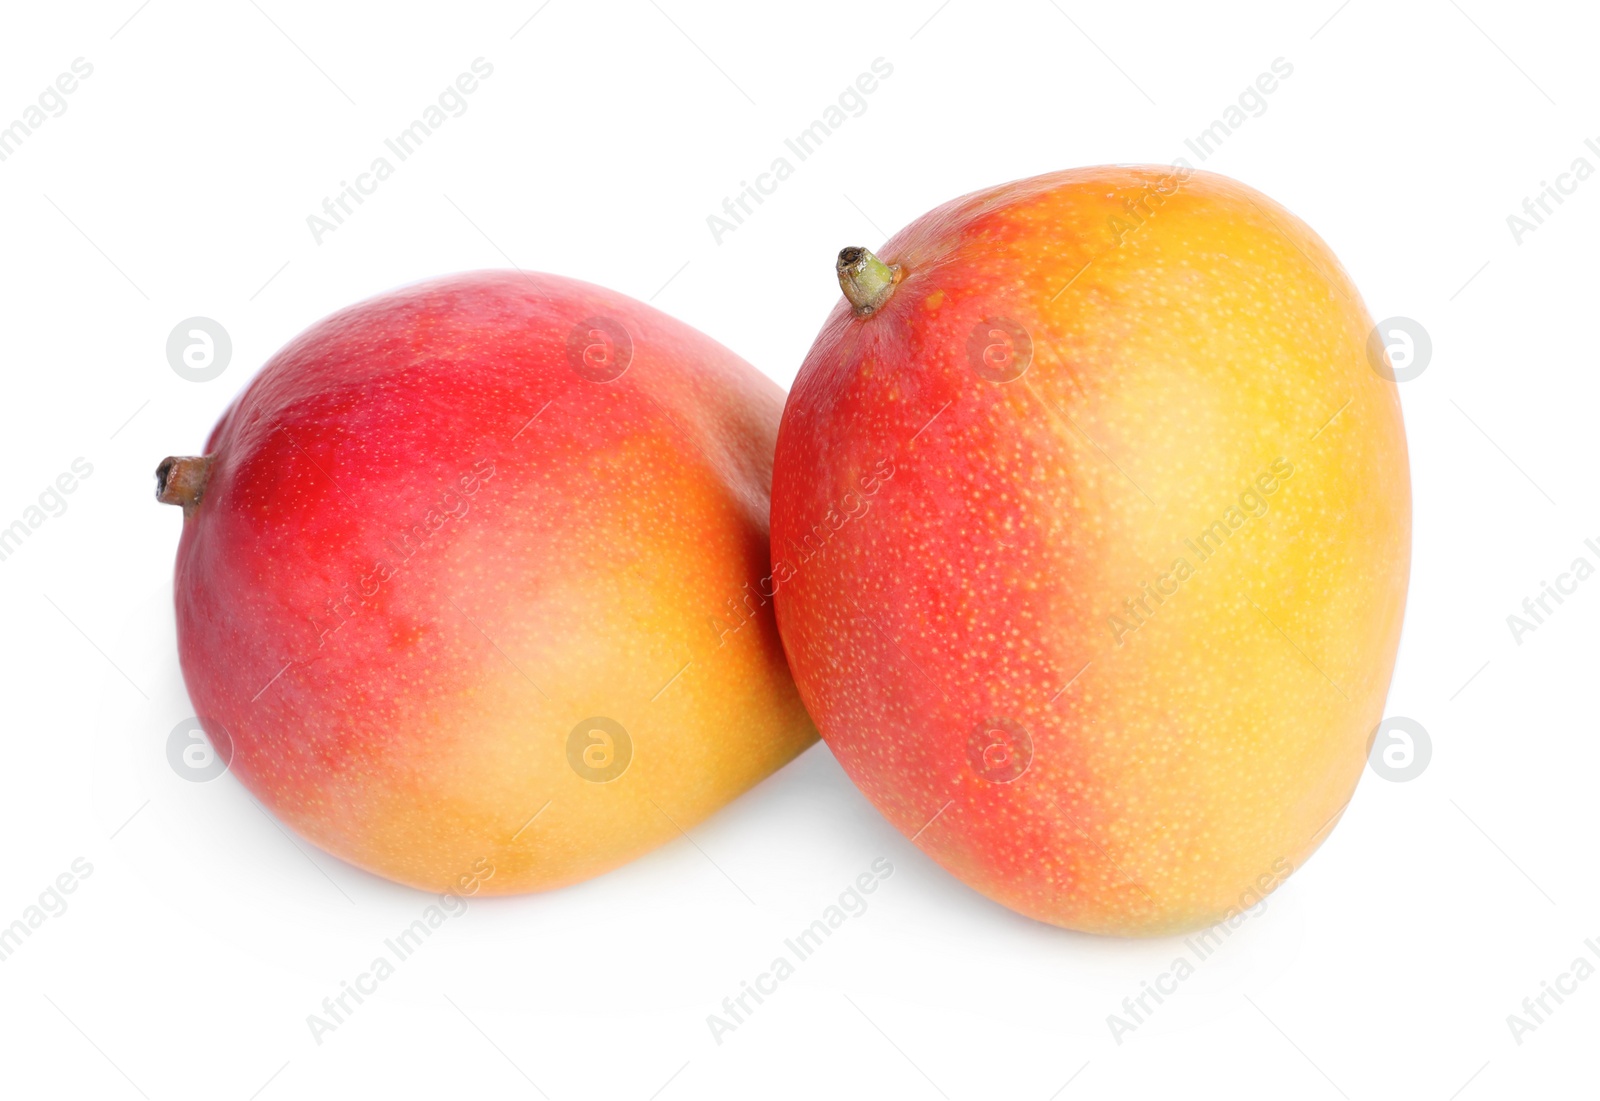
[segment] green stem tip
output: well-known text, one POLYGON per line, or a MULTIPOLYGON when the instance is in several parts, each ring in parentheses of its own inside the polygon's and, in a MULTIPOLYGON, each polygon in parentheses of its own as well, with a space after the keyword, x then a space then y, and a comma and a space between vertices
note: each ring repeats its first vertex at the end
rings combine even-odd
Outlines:
POLYGON ((838 255, 836 270, 841 289, 852 306, 855 316, 862 318, 870 316, 882 307, 892 295, 895 286, 903 277, 902 266, 885 264, 868 249, 853 246, 843 249, 838 255))

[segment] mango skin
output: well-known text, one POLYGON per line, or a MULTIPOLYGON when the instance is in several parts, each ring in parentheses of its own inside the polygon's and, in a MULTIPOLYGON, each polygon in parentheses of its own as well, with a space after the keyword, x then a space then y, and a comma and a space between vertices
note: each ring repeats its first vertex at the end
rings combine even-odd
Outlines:
POLYGON ((1382 713, 1398 645, 1409 572, 1411 491, 1398 391, 1368 360, 1372 319, 1327 245, 1289 212, 1246 186, 1213 174, 1154 167, 1098 167, 1055 173, 975 193, 934 210, 895 235, 878 256, 902 267, 901 281, 879 312, 860 319, 841 301, 799 370, 779 431, 771 521, 779 629, 805 704, 846 772, 889 821, 962 881, 1015 911, 1055 925, 1101 934, 1160 935, 1201 928, 1255 905, 1315 851, 1350 800, 1382 713))
POLYGON ((214 744, 232 747, 231 770, 271 812, 328 852, 398 882, 435 891, 509 893, 562 886, 602 873, 678 836, 794 757, 816 739, 786 668, 769 603, 750 594, 768 568, 768 483, 782 390, 713 340, 639 302, 592 285, 548 275, 484 271, 422 283, 359 304, 318 323, 276 354, 223 416, 205 448, 215 458, 200 503, 184 521, 174 580, 180 659, 190 697, 214 744), (620 723, 632 745, 588 733, 597 717, 620 723), (632 349, 595 332, 594 318, 625 330, 632 349), (621 775, 596 779, 627 756, 621 775))

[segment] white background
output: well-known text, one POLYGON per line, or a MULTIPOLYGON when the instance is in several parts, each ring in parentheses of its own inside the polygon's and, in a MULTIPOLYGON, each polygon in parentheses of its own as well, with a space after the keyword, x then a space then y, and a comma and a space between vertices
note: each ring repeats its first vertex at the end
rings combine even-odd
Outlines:
POLYGON ((1600 536, 1594 477, 1596 239, 1600 178, 1585 181, 1539 230, 1516 241, 1505 219, 1600 137, 1600 20, 1574 3, 1087 4, 1080 0, 752 3, 538 0, 462 5, 125 1, 7 6, 0 18, 0 125, 17 116, 79 56, 95 71, 0 169, 0 290, 4 383, 0 527, 16 519, 79 456, 94 472, 0 569, 6 752, 0 774, 0 925, 10 923, 80 856, 94 871, 0 969, 0 1092, 16 1097, 313 1098, 474 1094, 555 1098, 1463 1098, 1593 1095, 1600 979, 1588 981, 1519 1046, 1506 1021, 1600 936, 1594 694, 1600 581, 1590 581, 1518 645, 1505 619, 1600 536), (1078 936, 1018 918, 953 881, 878 817, 820 746, 681 840, 616 873, 562 893, 472 903, 319 1046, 305 1022, 430 901, 289 839, 230 776, 197 785, 167 764, 167 734, 191 714, 176 663, 170 577, 181 517, 151 500, 157 460, 194 451, 227 402, 277 347, 327 312, 401 283, 449 271, 514 264, 608 284, 700 327, 787 386, 837 292, 830 263, 842 244, 874 244, 942 200, 1011 178, 1101 162, 1172 161, 1279 56, 1294 73, 1204 165, 1248 182, 1291 208, 1331 243, 1378 317, 1414 317, 1434 341, 1429 369, 1402 387, 1417 505, 1410 607, 1388 714, 1413 717, 1432 734, 1432 763, 1408 784, 1368 775, 1324 849, 1137 1031, 1115 1042, 1105 1019, 1185 951, 1180 943, 1078 936), (871 902, 719 1046, 705 1020, 879 856, 896 869, 871 902), (451 120, 338 230, 316 244, 305 220, 480 55, 495 71, 451 120), (880 56, 894 74, 743 226, 717 244, 705 221, 880 56), (166 363, 167 333, 193 314, 217 318, 233 336, 233 363, 215 382, 187 382, 166 363))

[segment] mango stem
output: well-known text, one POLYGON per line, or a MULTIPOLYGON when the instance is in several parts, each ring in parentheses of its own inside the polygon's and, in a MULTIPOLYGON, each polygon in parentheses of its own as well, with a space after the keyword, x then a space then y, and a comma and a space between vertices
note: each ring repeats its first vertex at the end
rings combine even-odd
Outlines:
POLYGON ((896 285, 904 277, 901 265, 887 265, 867 249, 853 246, 843 249, 838 255, 836 270, 841 289, 851 304, 856 317, 865 318, 879 310, 890 298, 896 285))
POLYGON ((156 471, 156 499, 163 503, 181 505, 186 518, 191 515, 202 499, 213 460, 211 456, 201 457, 168 457, 160 463, 156 471))

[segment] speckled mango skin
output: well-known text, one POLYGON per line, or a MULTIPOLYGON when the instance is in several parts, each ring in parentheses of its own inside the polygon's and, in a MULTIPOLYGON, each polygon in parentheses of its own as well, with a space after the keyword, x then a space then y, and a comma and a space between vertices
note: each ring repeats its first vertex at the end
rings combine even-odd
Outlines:
MULTIPOLYGON (((184 520, 175 581, 180 658, 191 699, 213 741, 232 739, 232 772, 278 817, 325 850, 382 876, 428 890, 502 894, 556 887, 600 874, 678 836, 794 757, 816 738, 786 668, 768 600, 750 594, 767 571, 770 462, 783 393, 726 348, 650 307, 599 287, 547 275, 486 272, 439 279, 371 299, 320 322, 277 353, 224 415, 205 448, 215 459, 199 506, 184 520), (594 716, 619 722, 633 742, 627 771, 604 783, 581 777, 568 758, 569 731, 594 716), (609 382, 580 375, 572 364, 621 354, 581 335, 592 317, 622 324, 634 345, 625 374, 609 382), (576 361, 567 341, 580 328, 576 361)), ((620 759, 615 740, 585 765, 620 759)))
POLYGON ((1400 636, 1411 554, 1408 461, 1397 389, 1368 362, 1370 317, 1332 252, 1307 226, 1265 196, 1221 176, 1154 167, 1100 167, 1056 173, 979 192, 936 209, 895 235, 878 255, 903 271, 888 303, 863 320, 841 300, 801 367, 780 427, 771 513, 778 625, 805 703, 844 770, 895 826, 965 883, 1022 915, 1101 935, 1160 935, 1204 927, 1253 906, 1314 852, 1350 800, 1383 708, 1400 636))

